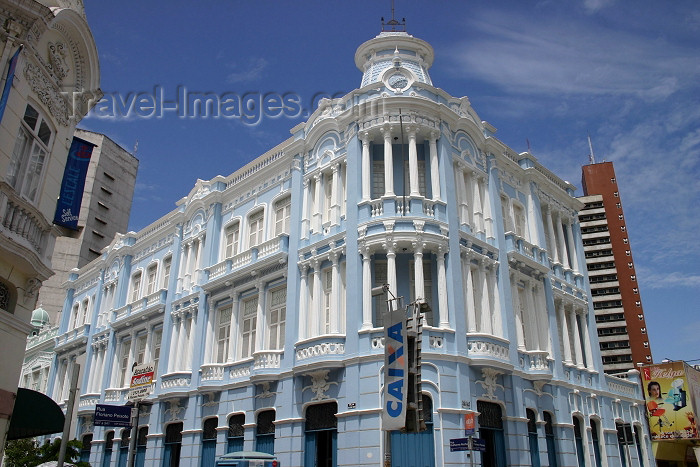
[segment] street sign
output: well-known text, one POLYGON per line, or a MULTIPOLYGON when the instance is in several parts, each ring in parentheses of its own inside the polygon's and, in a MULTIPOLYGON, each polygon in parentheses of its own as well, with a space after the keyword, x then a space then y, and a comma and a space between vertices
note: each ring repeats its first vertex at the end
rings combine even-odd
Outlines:
POLYGON ((462 451, 466 451, 470 450, 469 447, 469 438, 458 438, 454 439, 450 439, 450 452, 462 451))
POLYGON ((96 404, 93 422, 94 426, 121 427, 131 427, 131 407, 127 406, 116 406, 112 405, 96 404))
POLYGON ((471 413, 466 413, 464 417, 465 427, 465 436, 471 436, 475 434, 475 413, 473 412, 469 412, 471 413))
POLYGON ((136 401, 144 398, 151 394, 152 390, 152 385, 155 369, 154 363, 148 363, 134 366, 130 384, 130 388, 127 399, 130 401, 136 401))
POLYGON ((472 451, 476 451, 485 452, 486 450, 486 443, 484 439, 478 438, 472 438, 472 451))

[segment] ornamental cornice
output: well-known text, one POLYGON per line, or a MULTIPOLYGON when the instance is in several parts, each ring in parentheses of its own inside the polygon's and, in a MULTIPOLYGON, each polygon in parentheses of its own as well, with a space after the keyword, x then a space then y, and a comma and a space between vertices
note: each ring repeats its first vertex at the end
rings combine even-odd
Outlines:
POLYGON ((39 101, 48 109, 51 114, 62 127, 69 127, 69 117, 68 104, 57 85, 49 78, 45 74, 42 68, 30 63, 26 63, 24 70, 24 75, 31 89, 37 96, 39 101))
POLYGON ((448 239, 446 235, 422 231, 395 231, 394 229, 362 236, 358 239, 359 253, 362 254, 378 251, 389 251, 398 252, 415 251, 416 247, 420 246, 423 252, 432 252, 437 254, 442 251, 446 252, 449 248, 448 243, 448 239))

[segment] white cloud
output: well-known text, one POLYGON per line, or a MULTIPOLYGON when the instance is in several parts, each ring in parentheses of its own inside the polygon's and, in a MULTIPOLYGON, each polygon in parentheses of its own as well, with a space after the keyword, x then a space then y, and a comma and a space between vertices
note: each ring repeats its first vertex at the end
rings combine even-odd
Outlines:
POLYGON ((268 65, 268 61, 264 58, 260 57, 251 59, 245 69, 231 73, 227 77, 227 82, 229 83, 248 82, 258 80, 268 65))

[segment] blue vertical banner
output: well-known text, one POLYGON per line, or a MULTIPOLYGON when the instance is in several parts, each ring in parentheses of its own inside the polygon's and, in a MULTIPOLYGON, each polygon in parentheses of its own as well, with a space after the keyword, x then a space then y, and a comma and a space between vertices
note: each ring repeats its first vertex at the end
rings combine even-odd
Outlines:
POLYGON ((78 221, 82 199, 86 176, 93 149, 96 145, 87 141, 74 137, 70 149, 64 172, 59 199, 58 200, 54 220, 54 224, 75 230, 78 230, 78 221))
POLYGON ((9 64, 6 79, 0 99, 0 121, 1 121, 7 104, 12 85, 19 56, 23 48, 23 45, 21 45, 11 58, 9 64))
POLYGON ((393 310, 393 302, 385 315, 385 334, 384 387, 384 403, 382 413, 382 429, 386 431, 398 430, 405 428, 408 383, 408 354, 404 355, 406 348, 406 313, 403 309, 393 310))

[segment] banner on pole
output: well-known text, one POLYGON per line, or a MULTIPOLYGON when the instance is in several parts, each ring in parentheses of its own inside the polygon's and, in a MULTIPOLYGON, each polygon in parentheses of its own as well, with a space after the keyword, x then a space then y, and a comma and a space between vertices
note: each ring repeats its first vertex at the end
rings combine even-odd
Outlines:
POLYGON ((386 312, 385 327, 384 395, 384 404, 382 414, 382 426, 384 431, 397 430, 405 428, 407 397, 408 358, 405 354, 406 344, 406 318, 404 310, 392 310, 386 312))
POLYGON ((69 228, 74 230, 78 230, 78 222, 82 200, 86 176, 93 149, 95 145, 87 141, 74 137, 69 152, 64 171, 59 198, 57 202, 54 220, 54 224, 69 228))

